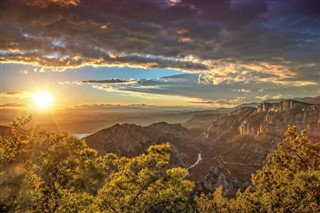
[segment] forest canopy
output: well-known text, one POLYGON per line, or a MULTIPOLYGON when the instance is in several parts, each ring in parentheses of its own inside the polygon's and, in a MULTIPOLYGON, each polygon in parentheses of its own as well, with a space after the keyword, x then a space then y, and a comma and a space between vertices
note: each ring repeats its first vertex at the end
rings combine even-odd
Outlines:
POLYGON ((214 193, 212 199, 204 195, 195 198, 199 212, 209 213, 214 212, 303 212, 307 213, 314 212, 320 212, 320 142, 311 142, 306 135, 305 130, 296 135, 296 127, 290 126, 285 134, 285 139, 279 143, 275 151, 269 154, 264 164, 263 168, 257 171, 251 177, 252 185, 243 192, 238 191, 236 197, 231 199, 223 198, 223 190, 220 186, 214 193))
POLYGON ((1 142, 0 148, 1 162, 0 202, 1 210, 5 212, 114 212, 150 212, 154 211, 171 212, 189 211, 191 207, 189 200, 194 187, 194 182, 183 179, 187 171, 183 168, 169 168, 170 152, 170 145, 166 143, 149 147, 146 153, 133 158, 119 157, 112 153, 102 156, 98 156, 97 152, 86 145, 85 141, 78 139, 74 136, 67 133, 53 133, 27 128, 31 118, 23 116, 12 124, 12 134, 0 138, 1 142))
POLYGON ((195 183, 185 178, 188 171, 184 168, 170 167, 170 143, 150 146, 145 153, 132 158, 122 157, 109 153, 100 157, 95 149, 89 148, 84 140, 80 140, 68 133, 62 132, 49 132, 30 127, 31 118, 27 116, 22 116, 11 125, 11 133, 0 137, 0 211, 5 212, 196 212, 320 212, 320 142, 311 142, 304 131, 297 134, 295 127, 289 127, 282 142, 278 143, 276 150, 268 156, 263 167, 252 175, 252 184, 243 192, 239 191, 235 198, 226 198, 222 187, 218 187, 212 196, 202 194, 196 197, 195 183))

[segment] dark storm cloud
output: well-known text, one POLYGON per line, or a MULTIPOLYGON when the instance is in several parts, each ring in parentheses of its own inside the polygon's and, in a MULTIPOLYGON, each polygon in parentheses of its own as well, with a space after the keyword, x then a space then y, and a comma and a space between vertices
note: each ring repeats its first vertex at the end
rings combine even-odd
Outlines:
POLYGON ((152 1, 96 0, 41 1, 35 0, 27 0, 15 1, 1 1, 2 34, 1 39, 1 61, 8 62, 28 63, 54 67, 71 67, 89 65, 100 66, 130 66, 150 68, 154 67, 171 68, 187 71, 200 71, 209 73, 211 77, 211 83, 218 84, 228 81, 243 82, 244 76, 252 76, 252 81, 261 82, 258 76, 271 75, 264 81, 270 81, 285 85, 290 84, 300 85, 305 84, 319 84, 319 78, 314 78, 319 72, 319 45, 320 41, 319 16, 320 1, 312 0, 304 1, 298 0, 286 1, 198 0, 169 1, 165 0, 152 1))

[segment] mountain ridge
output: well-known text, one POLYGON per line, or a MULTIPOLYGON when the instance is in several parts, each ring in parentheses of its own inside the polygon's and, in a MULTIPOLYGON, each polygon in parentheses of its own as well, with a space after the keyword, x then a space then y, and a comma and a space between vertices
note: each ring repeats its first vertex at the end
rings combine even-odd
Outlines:
POLYGON ((217 113, 213 112, 196 114, 184 124, 169 124, 165 122, 154 123, 148 126, 141 126, 133 124, 118 124, 106 129, 101 130, 85 138, 89 146, 96 149, 101 154, 108 152, 113 152, 121 156, 134 156, 143 153, 149 145, 166 142, 170 142, 172 149, 172 157, 171 166, 180 166, 189 169, 189 178, 196 181, 198 191, 211 192, 221 184, 229 195, 234 195, 237 189, 245 189, 250 183, 250 178, 252 173, 262 167, 266 155, 275 149, 277 143, 282 140, 285 131, 288 125, 296 125, 298 130, 306 129, 311 138, 315 140, 320 138, 320 104, 316 104, 310 103, 311 99, 308 98, 309 103, 299 100, 281 100, 277 103, 262 102, 256 106, 252 105, 244 105, 236 107, 232 110, 227 110, 223 113, 217 113), (202 160, 197 161, 199 153, 202 160), (188 168, 196 163, 192 168, 188 168))
POLYGON ((266 155, 275 149, 277 143, 282 140, 285 131, 288 125, 296 125, 299 130, 305 129, 313 140, 320 138, 320 104, 314 104, 296 100, 289 99, 271 103, 263 102, 255 106, 254 104, 242 105, 236 107, 232 110, 227 110, 223 113, 214 111, 207 113, 202 113, 196 114, 184 124, 169 124, 165 122, 154 123, 148 126, 141 126, 133 124, 117 124, 110 128, 104 129, 85 138, 89 146, 96 149, 101 154, 108 152, 113 152, 121 156, 134 156, 143 153, 149 145, 166 142, 170 142, 172 149, 172 162, 171 166, 181 166, 185 168, 189 168, 189 178, 196 181, 198 191, 211 192, 221 184, 229 195, 234 195, 237 189, 245 189, 250 183, 250 178, 252 173, 261 168, 266 155), (197 161, 197 156, 201 154, 201 160, 197 161), (190 169, 189 167, 197 162, 190 169))

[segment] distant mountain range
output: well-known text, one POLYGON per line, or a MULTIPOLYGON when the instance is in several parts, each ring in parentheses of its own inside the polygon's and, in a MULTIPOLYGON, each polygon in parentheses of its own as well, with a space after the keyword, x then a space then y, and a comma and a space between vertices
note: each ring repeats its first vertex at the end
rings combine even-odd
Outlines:
MULTIPOLYGON (((233 108, 221 108, 214 110, 195 111, 172 114, 172 121, 175 115, 191 118, 182 124, 169 124, 165 122, 154 123, 148 126, 142 126, 134 124, 117 124, 109 128, 103 129, 84 138, 89 146, 95 149, 101 154, 112 152, 120 156, 135 156, 143 153, 151 145, 166 142, 170 142, 172 150, 171 166, 180 166, 188 169, 190 179, 195 180, 199 191, 211 192, 220 185, 224 187, 228 195, 234 195, 237 189, 243 189, 250 184, 250 175, 262 166, 266 155, 271 152, 284 137, 284 133, 289 125, 295 125, 298 130, 305 129, 311 140, 320 140, 320 96, 313 98, 303 98, 287 100, 270 100, 259 103, 244 104, 233 108)), ((0 135, 10 134, 10 128, 6 126, 0 126, 0 135)))
POLYGON ((170 124, 163 122, 153 124, 145 127, 133 124, 118 124, 112 127, 101 130, 85 138, 89 146, 99 151, 99 153, 113 152, 121 156, 134 156, 143 153, 149 145, 170 142, 172 149, 171 165, 189 168, 189 178, 195 180, 199 191, 211 192, 221 184, 229 195, 233 195, 238 188, 243 189, 250 184, 250 177, 253 172, 262 167, 265 156, 274 149, 277 143, 283 139, 285 131, 289 125, 295 125, 300 130, 305 129, 312 140, 320 140, 320 96, 313 98, 302 98, 291 100, 271 100, 260 103, 245 104, 231 109, 223 108, 198 112, 193 112, 192 118, 183 124, 170 124))

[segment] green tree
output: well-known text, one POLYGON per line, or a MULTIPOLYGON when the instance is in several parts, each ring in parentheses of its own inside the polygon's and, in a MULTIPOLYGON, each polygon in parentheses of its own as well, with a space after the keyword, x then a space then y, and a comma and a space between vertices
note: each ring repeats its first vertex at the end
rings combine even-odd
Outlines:
POLYGON ((199 212, 290 212, 320 212, 320 142, 312 142, 306 135, 304 130, 297 134, 295 127, 289 127, 285 135, 285 139, 279 143, 275 151, 267 156, 264 167, 252 175, 252 181, 253 187, 249 187, 244 193, 238 192, 236 198, 232 199, 227 199, 222 196, 222 188, 219 188, 214 194, 212 199, 202 196, 196 198, 197 207, 199 212))
POLYGON ((60 210, 64 200, 72 199, 67 196, 77 196, 79 201, 82 196, 85 201, 84 203, 88 203, 88 195, 94 195, 103 184, 106 175, 105 168, 102 157, 99 157, 96 151, 87 147, 84 141, 80 140, 73 136, 66 133, 51 133, 40 131, 33 134, 30 138, 31 150, 27 163, 28 171, 25 176, 24 183, 19 197, 18 200, 21 209, 25 209, 36 210, 40 212, 54 212, 60 210))
POLYGON ((146 154, 143 154, 134 158, 130 158, 122 157, 113 162, 114 170, 109 176, 105 184, 101 189, 96 197, 95 201, 99 208, 99 209, 114 212, 149 212, 157 210, 163 212, 186 212, 191 211, 191 207, 188 203, 189 198, 194 186, 192 182, 187 180, 183 180, 183 176, 187 173, 186 169, 178 168, 174 168, 168 169, 170 157, 170 144, 163 144, 161 145, 153 146, 149 147, 146 154))
POLYGON ((223 195, 223 189, 221 186, 217 188, 213 194, 212 198, 210 198, 204 194, 203 193, 198 197, 195 198, 196 204, 197 202, 198 211, 202 213, 222 212, 229 212, 230 202, 229 200, 224 198, 223 195))
POLYGON ((32 119, 31 116, 23 115, 11 124, 11 134, 7 135, 0 136, 0 190, 0 211, 7 211, 10 209, 15 208, 19 205, 17 202, 17 197, 19 193, 20 188, 23 182, 23 179, 27 170, 25 166, 25 162, 28 155, 29 149, 28 139, 31 133, 29 130, 28 125, 32 119))
POLYGON ((194 186, 193 182, 183 179, 187 171, 181 168, 169 168, 170 154, 170 144, 150 146, 146 153, 133 158, 119 157, 111 153, 99 157, 97 151, 88 147, 85 142, 70 134, 61 132, 54 133, 26 127, 30 121, 30 117, 21 117, 12 126, 12 134, 0 138, 1 171, 0 182, 0 204, 2 212, 148 212, 153 211, 186 212, 191 210, 189 202, 194 186))
POLYGON ((256 189, 255 195, 259 197, 262 208, 269 212, 320 212, 320 142, 311 142, 306 135, 304 130, 297 135, 295 133, 297 128, 293 127, 289 127, 286 133, 286 138, 280 143, 278 145, 276 150, 268 156, 264 167, 252 176, 252 182, 256 189))

